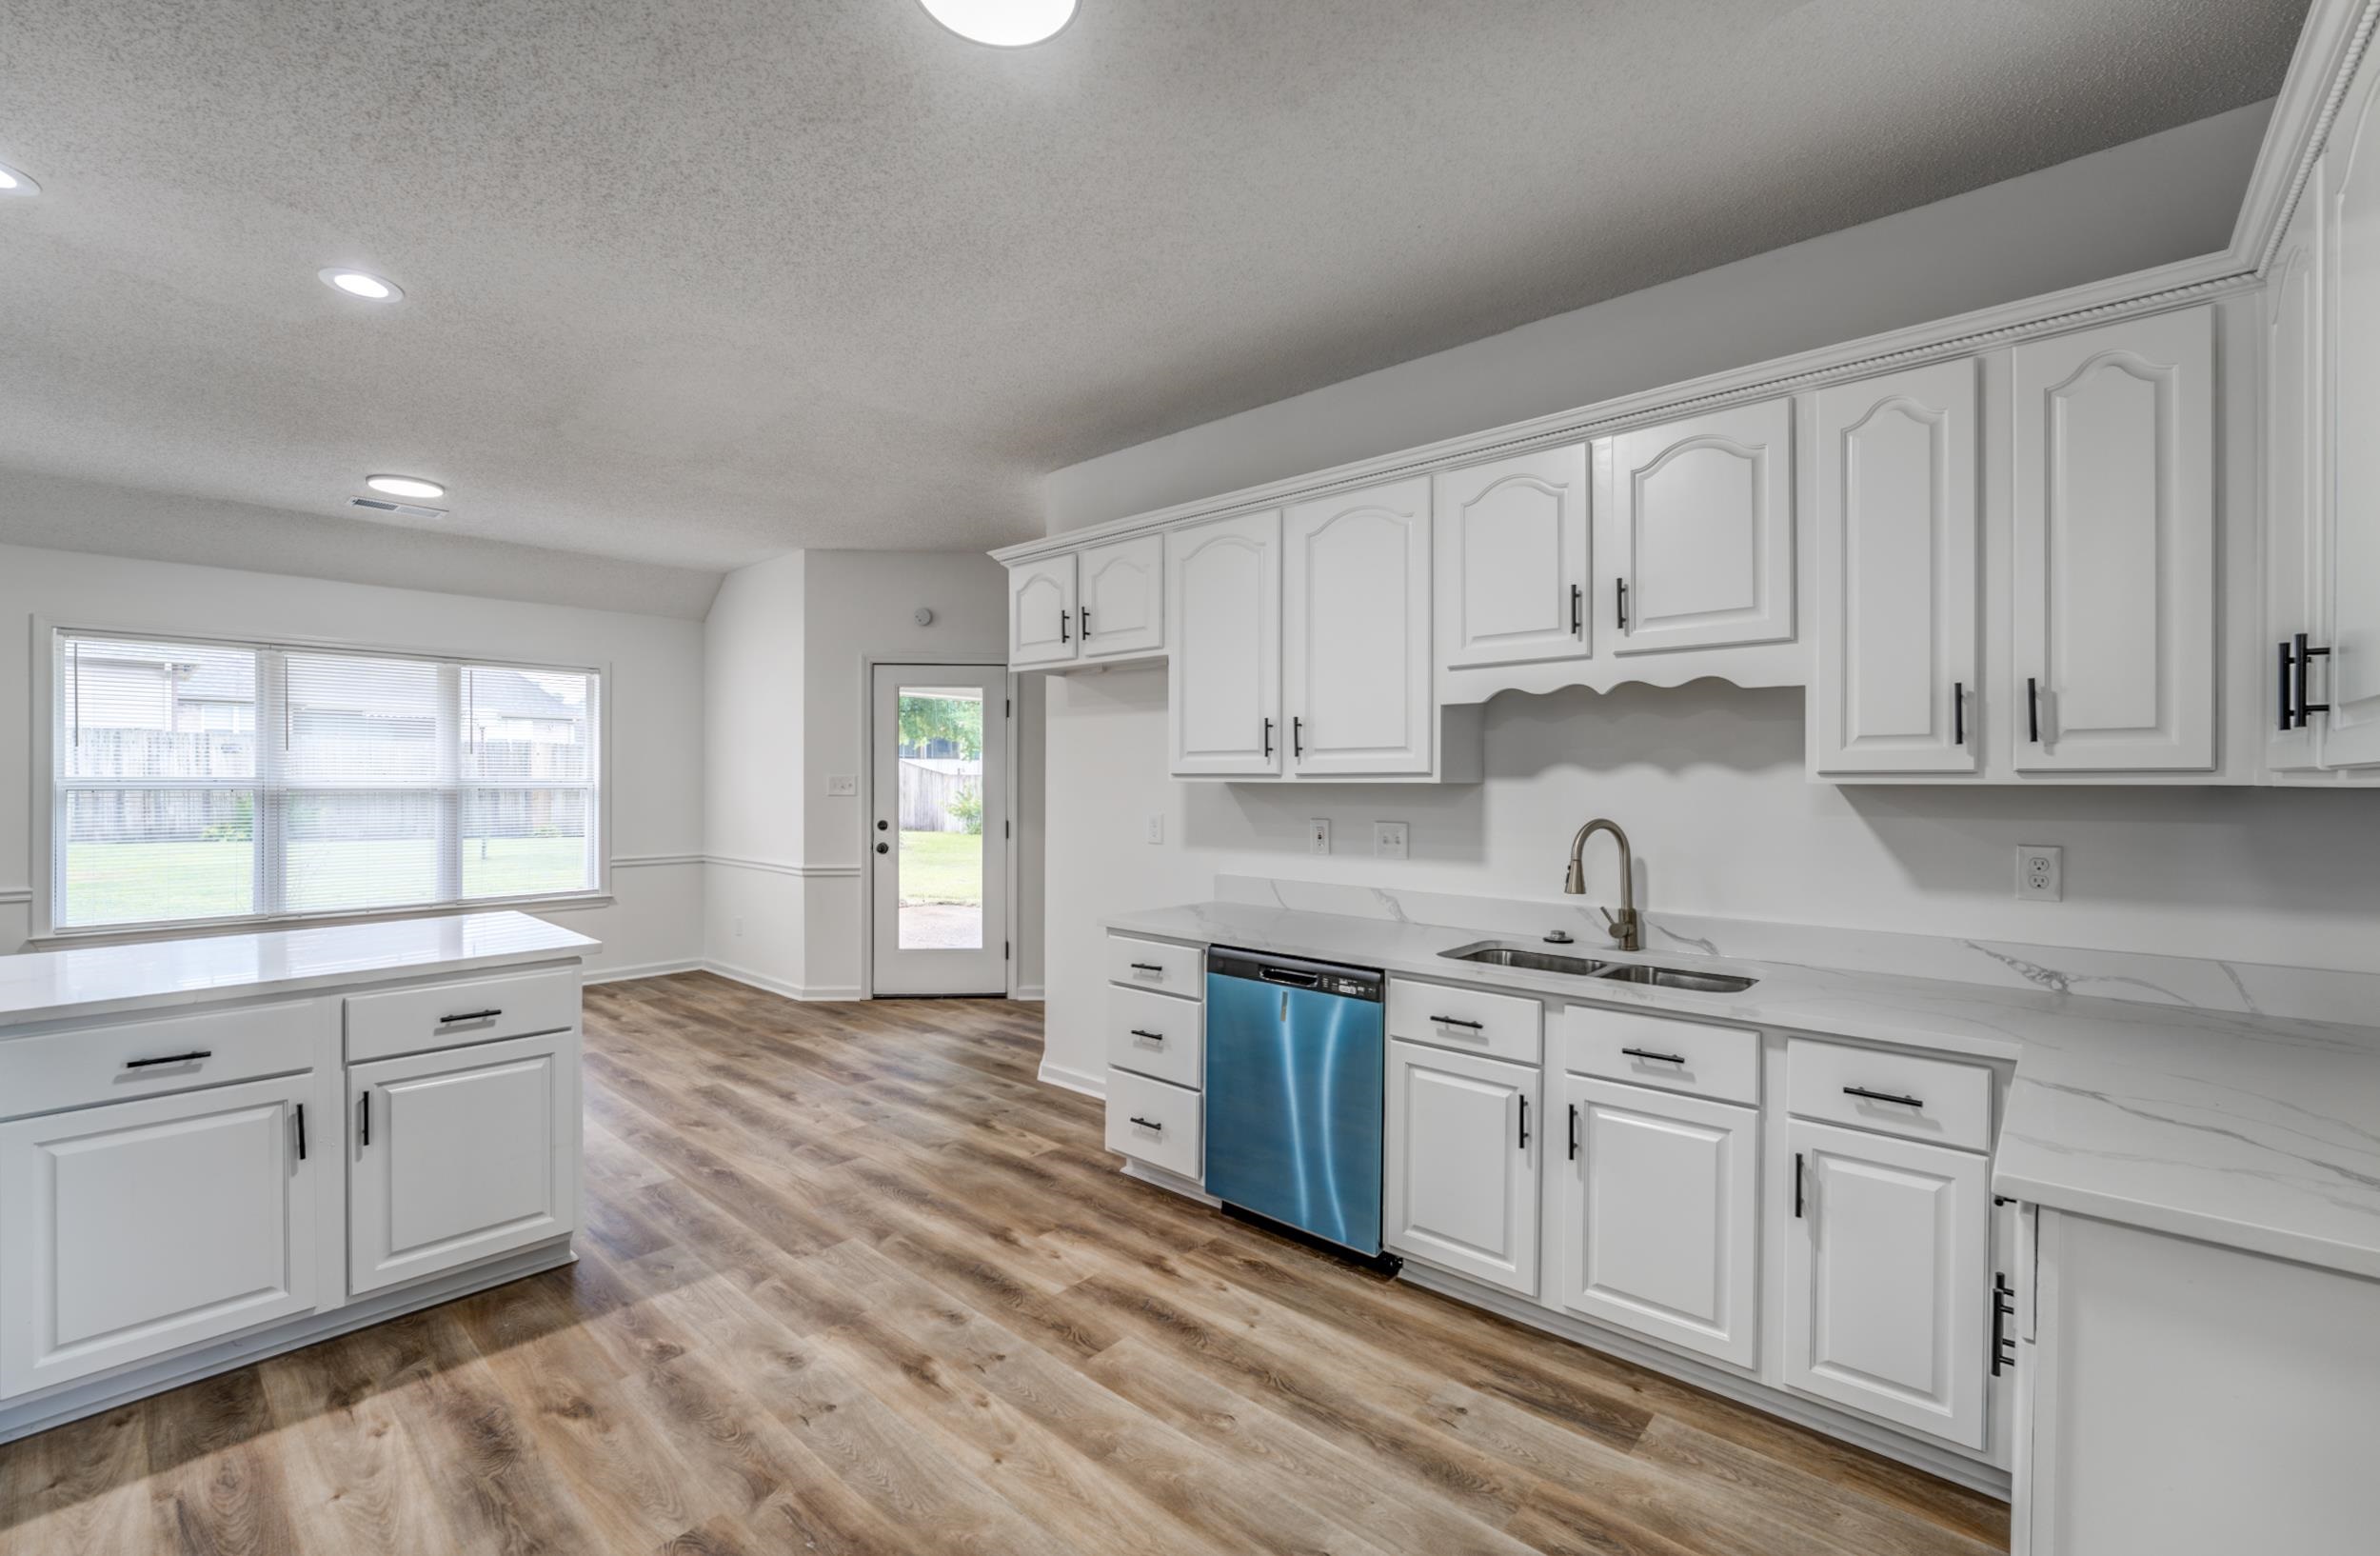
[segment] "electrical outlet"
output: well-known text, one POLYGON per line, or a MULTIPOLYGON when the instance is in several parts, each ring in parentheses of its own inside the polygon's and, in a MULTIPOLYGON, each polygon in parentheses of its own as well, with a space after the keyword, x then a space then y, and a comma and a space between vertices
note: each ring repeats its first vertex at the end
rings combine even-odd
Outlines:
POLYGON ((1309 825, 1309 851, 1316 855, 1328 855, 1331 851, 1331 824, 1326 818, 1313 818, 1309 825))
POLYGON ((2062 901, 2062 848, 2058 846, 2035 845, 2018 845, 2016 896, 2021 900, 2062 901))
POLYGON ((744 937, 744 919, 739 916, 733 919, 733 937, 740 940, 744 937))
POLYGON ((858 780, 856 775, 829 775, 826 781, 826 792, 829 797, 855 797, 858 792, 858 780))
POLYGON ((1408 823, 1377 821, 1374 825, 1375 857, 1392 860, 1404 860, 1408 858, 1408 823))
POLYGON ((1145 842, 1151 845, 1162 845, 1164 838, 1164 815, 1160 812, 1149 814, 1146 821, 1145 835, 1145 842))

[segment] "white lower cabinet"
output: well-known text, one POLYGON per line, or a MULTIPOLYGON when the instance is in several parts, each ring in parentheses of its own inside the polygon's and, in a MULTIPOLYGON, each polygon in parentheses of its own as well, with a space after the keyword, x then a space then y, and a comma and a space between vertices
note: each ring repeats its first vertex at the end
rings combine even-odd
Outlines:
POLYGON ((1757 1262, 1757 1110, 1750 1107, 1571 1074, 1564 1079, 1567 1167, 1559 1181, 1561 1261, 1557 1301, 1570 1310, 1749 1368, 1756 1361, 1759 1299, 1757 1262))
POLYGON ((307 1311, 316 1306, 316 1174, 326 1170, 335 1133, 302 1112, 315 1087, 310 1072, 56 1113, 0 1125, 0 1397, 14 1397, 307 1311))
POLYGON ((1788 1232, 1783 1381, 1788 1386, 1973 1450, 1984 1446, 1988 1353, 1990 1200, 1987 1159, 1979 1154, 1794 1118, 1786 1126, 1794 1163, 1788 1232))
POLYGON ((1497 1287, 1535 1297, 1538 1288, 1538 1167, 1544 1130, 1538 1068, 1397 1040, 1389 1042, 1383 1246, 1497 1287))
POLYGON ((359 1294, 444 1271, 572 1231, 578 1215, 578 1035, 565 1031, 350 1066, 349 1290, 359 1294))

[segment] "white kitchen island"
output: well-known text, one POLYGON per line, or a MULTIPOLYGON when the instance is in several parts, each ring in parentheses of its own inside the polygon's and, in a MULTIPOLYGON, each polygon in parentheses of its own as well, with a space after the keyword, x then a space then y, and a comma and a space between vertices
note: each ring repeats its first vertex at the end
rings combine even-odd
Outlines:
POLYGON ((505 911, 68 949, 0 958, 0 1442, 277 1352, 569 1262, 580 1209, 580 964, 598 943, 519 912, 505 911))

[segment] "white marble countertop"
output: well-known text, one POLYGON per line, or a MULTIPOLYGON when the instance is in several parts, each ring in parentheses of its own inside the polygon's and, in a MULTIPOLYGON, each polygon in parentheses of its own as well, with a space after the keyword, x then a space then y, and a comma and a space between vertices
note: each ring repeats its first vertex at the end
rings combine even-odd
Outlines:
POLYGON ((1234 903, 1210 903, 1133 913, 1106 921, 1110 930, 1170 940, 1263 949, 1471 985, 2013 1061, 2015 1068, 1994 1155, 1993 1191, 2024 1201, 2380 1279, 2380 1028, 2052 992, 1671 953, 1626 955, 1583 941, 1566 950, 1603 959, 1730 970, 1759 979, 1741 994, 1694 993, 1450 961, 1439 952, 1485 937, 1529 944, 1535 937, 1234 903))
POLYGON ((38 1023, 152 1011, 232 999, 401 979, 431 972, 463 972, 584 957, 601 943, 523 913, 507 910, 69 948, 0 957, 0 1030, 38 1023))

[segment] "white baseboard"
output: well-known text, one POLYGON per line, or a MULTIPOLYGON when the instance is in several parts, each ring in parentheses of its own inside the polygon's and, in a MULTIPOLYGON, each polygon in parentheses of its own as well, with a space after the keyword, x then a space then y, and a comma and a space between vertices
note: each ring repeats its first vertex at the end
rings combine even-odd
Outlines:
POLYGON ((715 960, 706 960, 701 964, 702 969, 741 984, 796 1001, 857 1001, 866 997, 859 986, 812 986, 796 984, 715 960))
POLYGON ((1043 985, 1021 985, 1009 996, 1012 1000, 1020 1002, 1045 1003, 1045 989, 1043 985))
POLYGON ((1222 1203, 1219 1198, 1204 1191, 1199 1182, 1140 1161, 1127 1158, 1120 1170, 1121 1175, 1163 1189, 1211 1207, 1220 1207, 1222 1203))
POLYGON ((670 975, 702 969, 704 965, 701 959, 693 958, 608 967, 588 968, 583 978, 583 984, 593 985, 670 975))
POLYGON ((1039 1068, 1038 1077, 1041 1083, 1103 1100, 1105 1093, 1105 1073, 1094 1074, 1057 1065, 1045 1058, 1039 1068))

